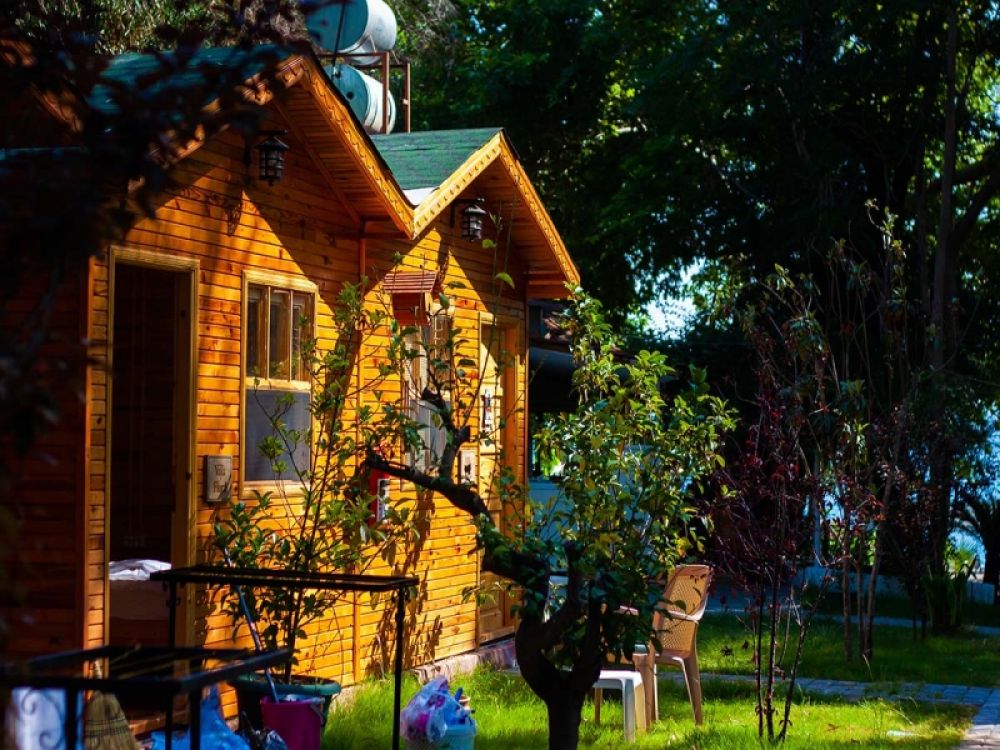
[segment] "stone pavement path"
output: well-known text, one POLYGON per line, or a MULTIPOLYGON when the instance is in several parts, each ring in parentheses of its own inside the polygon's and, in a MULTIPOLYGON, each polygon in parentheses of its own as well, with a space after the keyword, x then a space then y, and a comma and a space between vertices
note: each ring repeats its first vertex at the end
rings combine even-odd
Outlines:
POLYGON ((990 697, 980 708, 973 720, 972 726, 967 732, 957 750, 1000 750, 1000 690, 993 690, 990 697))
MULTIPOLYGON (((956 750, 1000 750, 1000 688, 971 687, 959 685, 905 683, 893 686, 891 690, 882 689, 878 684, 807 678, 799 678, 797 683, 804 691, 835 696, 854 701, 864 698, 882 697, 891 700, 913 699, 920 702, 970 705, 980 709, 973 718, 971 727, 956 750)), ((702 673, 702 681, 746 682, 753 679, 745 675, 730 675, 702 673)), ((659 678, 682 681, 682 676, 676 672, 660 672, 659 678)))

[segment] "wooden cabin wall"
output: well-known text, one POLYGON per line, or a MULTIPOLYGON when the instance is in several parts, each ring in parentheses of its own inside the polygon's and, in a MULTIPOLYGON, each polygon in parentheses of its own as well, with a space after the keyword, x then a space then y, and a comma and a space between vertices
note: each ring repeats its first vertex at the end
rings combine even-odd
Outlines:
MULTIPOLYGON (((56 420, 22 457, 10 444, 0 444, 13 470, 12 485, 4 487, 4 503, 17 522, 15 550, 6 550, 1 565, 21 594, 0 603, 0 616, 10 631, 0 635, 3 658, 15 658, 80 647, 84 641, 85 621, 82 584, 86 559, 83 499, 86 491, 84 425, 89 418, 98 424, 104 415, 84 403, 86 314, 87 283, 86 263, 72 269, 55 291, 38 360, 43 363, 32 372, 54 399, 56 420)), ((38 302, 49 290, 45 279, 36 277, 21 285, 18 296, 6 305, 3 325, 17 331, 38 312, 38 302)), ((37 324, 29 324, 25 334, 34 335, 37 324)))
MULTIPOLYGON (((244 164, 243 138, 227 134, 210 142, 183 160, 173 171, 179 185, 165 192, 153 218, 140 221, 114 252, 155 265, 161 257, 198 261, 197 281, 195 471, 196 550, 190 563, 214 560, 210 549, 213 524, 220 509, 204 502, 203 458, 207 455, 232 455, 235 491, 241 491, 241 413, 244 383, 242 372, 242 316, 244 271, 253 270, 312 280, 318 287, 317 336, 328 341, 333 337, 330 309, 343 282, 359 278, 356 229, 345 226, 335 198, 292 138, 283 181, 271 187, 245 178, 252 173, 244 164)), ((109 293, 109 264, 103 261, 95 269, 91 308, 100 312, 90 330, 99 361, 95 364, 90 399, 96 409, 105 410, 108 392, 106 387, 109 293)), ((193 640, 208 645, 230 645, 233 628, 229 618, 219 613, 205 592, 198 592, 193 640)), ((108 468, 102 452, 89 463, 91 480, 97 491, 90 506, 89 544, 104 553, 106 495, 102 488, 108 468)), ((103 561, 88 570, 87 599, 94 627, 87 645, 96 645, 104 639, 106 579, 103 561)), ((352 663, 350 639, 324 664, 340 677, 343 662, 352 663)), ((102 425, 93 424, 90 440, 103 445, 107 438, 102 425)), ((351 621, 349 605, 337 613, 341 621, 351 621)))
MULTIPOLYGON (((491 249, 461 239, 459 227, 452 227, 446 214, 415 243, 384 241, 368 244, 367 275, 379 279, 389 270, 437 270, 444 266, 443 289, 454 305, 453 323, 457 339, 467 339, 455 355, 479 362, 482 325, 492 320, 511 333, 511 376, 517 393, 508 398, 506 434, 519 437, 506 446, 505 463, 514 467, 519 480, 524 481, 526 418, 526 365, 524 289, 520 283, 512 290, 494 277, 505 268, 520 282, 516 260, 504 261, 501 247, 498 260, 491 249)), ((427 535, 416 549, 410 550, 406 573, 417 575, 422 580, 415 600, 409 608, 407 623, 407 664, 419 664, 472 650, 479 645, 477 600, 466 592, 480 582, 479 554, 475 552, 475 528, 468 515, 456 510, 442 496, 422 497, 409 485, 394 479, 391 490, 395 502, 411 503, 425 519, 427 535)), ((389 618, 385 613, 364 612, 360 628, 361 654, 369 672, 388 668, 378 661, 389 618)), ((367 362, 362 378, 371 378, 387 339, 374 338, 363 358, 367 362)), ((391 296, 377 285, 368 296, 369 304, 391 310, 391 296)), ((484 455, 477 455, 481 492, 489 492, 489 459, 484 455)), ((469 420, 473 438, 468 447, 478 448, 480 408, 472 407, 469 420)), ((387 390, 384 398, 398 398, 398 391, 387 390)), ((468 393, 469 400, 475 400, 476 393, 468 393)))
MULTIPOLYGON (((174 169, 180 186, 167 190, 154 218, 141 221, 121 243, 125 251, 197 260, 198 272, 195 474, 197 562, 209 560, 212 525, 220 510, 203 502, 203 456, 225 454, 233 457, 235 491, 241 492, 241 413, 244 383, 241 368, 243 346, 242 303, 244 271, 251 269, 307 279, 318 284, 317 333, 322 348, 334 338, 330 309, 343 282, 360 279, 358 227, 346 225, 345 212, 295 139, 291 138, 284 180, 270 188, 246 179, 243 139, 225 134, 191 154, 174 169)), ((428 534, 420 547, 399 558, 397 569, 421 577, 420 595, 409 609, 407 663, 413 665, 465 652, 477 646, 476 604, 462 592, 477 583, 479 575, 472 523, 440 499, 417 499, 411 488, 396 487, 393 496, 427 511, 428 534)), ((484 314, 491 313, 515 332, 517 399, 524 400, 526 377, 523 288, 501 291, 497 300, 493 253, 461 240, 446 219, 437 223, 419 241, 368 240, 365 272, 376 280, 394 265, 393 255, 403 255, 403 268, 435 268, 447 260, 447 281, 461 281, 466 288, 450 291, 456 302, 455 323, 470 333, 469 356, 478 360, 478 333, 484 314)), ((348 684, 389 667, 391 656, 391 609, 385 599, 374 609, 364 596, 338 607, 330 621, 312 625, 301 669, 315 671, 348 684)), ((87 506, 88 565, 86 587, 87 645, 96 645, 105 638, 106 443, 104 421, 91 421, 89 439, 95 448, 89 464, 90 500, 87 506)), ((89 330, 98 361, 91 369, 89 401, 95 414, 107 413, 106 355, 108 343, 109 265, 95 263, 90 307, 93 318, 89 330)), ((194 623, 194 641, 212 646, 231 643, 232 622, 200 591, 194 623)), ((511 444, 507 460, 519 468, 525 464, 523 439, 511 444)), ((384 337, 362 359, 364 368, 384 353, 384 337)), ((511 434, 524 435, 524 413, 517 413, 511 434)), ((369 299, 376 305, 377 287, 369 299)))

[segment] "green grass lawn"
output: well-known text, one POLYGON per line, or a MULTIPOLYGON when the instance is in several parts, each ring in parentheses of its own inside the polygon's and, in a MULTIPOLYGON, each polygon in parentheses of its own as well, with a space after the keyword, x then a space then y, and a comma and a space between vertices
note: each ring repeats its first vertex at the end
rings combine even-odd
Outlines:
MULTIPOLYGON (((909 628, 876 626, 874 642, 874 658, 870 666, 862 662, 846 663, 843 656, 842 628, 839 622, 824 620, 814 622, 808 634, 800 676, 844 680, 890 682, 927 682, 995 687, 1000 686, 1000 638, 975 636, 966 632, 947 636, 929 636, 923 641, 914 642, 909 628)), ((705 615, 698 633, 699 663, 703 671, 737 674, 751 674, 750 650, 742 647, 750 635, 733 614, 711 614, 705 615), (726 649, 732 649, 732 655, 727 655, 726 649)))
MULTIPOLYGON (((996 627, 1000 627, 1000 606, 989 605, 976 602, 964 602, 963 607, 963 624, 970 625, 996 627)), ((879 597, 876 603, 876 612, 877 616, 902 618, 907 620, 911 619, 911 606, 908 599, 900 597, 879 597)), ((820 612, 839 615, 842 611, 842 603, 839 593, 827 593, 820 605, 820 612)), ((917 627, 921 627, 918 619, 917 627)))
MULTIPOLYGON (((786 747, 790 750, 819 750, 845 748, 918 748, 931 750, 956 747, 974 711, 966 708, 897 704, 872 699, 855 704, 801 695, 791 714, 793 724, 786 747)), ((758 750, 753 701, 748 687, 705 682, 705 726, 695 729, 684 688, 670 684, 661 684, 661 721, 631 746, 639 750, 692 750, 758 750)), ((478 750, 537 750, 546 746, 546 712, 542 705, 519 677, 485 670, 456 678, 452 687, 462 686, 471 698, 479 730, 475 745, 478 750)), ((352 707, 331 713, 323 750, 381 750, 390 746, 392 685, 388 681, 364 686, 352 707)), ((606 700, 602 710, 602 726, 594 726, 592 703, 585 705, 580 746, 587 748, 624 748, 620 703, 606 700)), ((404 703, 416 690, 416 682, 409 678, 404 689, 404 703)))

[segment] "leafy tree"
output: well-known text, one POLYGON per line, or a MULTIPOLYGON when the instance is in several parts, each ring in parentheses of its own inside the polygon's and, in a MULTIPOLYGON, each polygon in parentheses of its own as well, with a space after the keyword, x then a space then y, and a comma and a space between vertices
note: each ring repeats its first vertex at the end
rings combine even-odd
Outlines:
POLYGON ((96 53, 110 54, 169 46, 169 39, 180 31, 209 25, 212 15, 209 8, 210 2, 179 2, 175 0, 70 0, 57 3, 21 3, 23 12, 14 16, 16 26, 25 34, 40 41, 47 37, 66 39, 69 34, 85 34, 96 53))
POLYGON ((442 34, 452 47, 442 58, 416 59, 417 118, 431 126, 501 123, 510 129, 560 218, 583 220, 582 229, 567 221, 563 225, 601 296, 620 303, 657 291, 646 282, 693 261, 744 256, 755 271, 766 274, 776 261, 796 271, 807 261, 803 251, 846 236, 870 255, 878 252, 879 236, 864 227, 869 199, 900 217, 923 299, 930 302, 939 225, 950 232, 947 251, 954 255, 970 242, 979 249, 996 231, 997 163, 994 158, 1000 133, 994 104, 1000 22, 994 2, 940 3, 909 0, 868 13, 843 0, 801 5, 730 2, 642 2, 625 5, 582 0, 514 3, 458 0, 442 34), (953 114, 954 155, 946 152, 948 112, 953 114), (949 191, 941 175, 949 168, 956 172, 949 191), (612 275, 603 260, 618 259, 612 275))
MULTIPOLYGON (((999 281, 994 251, 1000 227, 1000 123, 996 107, 1000 46, 1000 14, 995 0, 939 2, 908 0, 866 10, 844 0, 798 3, 719 2, 555 3, 551 14, 572 8, 578 21, 562 32, 546 24, 549 12, 530 2, 516 8, 483 0, 464 0, 452 28, 457 48, 447 60, 475 60, 476 66, 430 61, 417 69, 418 109, 423 102, 429 124, 476 124, 495 116, 511 129, 530 167, 560 178, 542 182, 542 190, 577 257, 589 288, 622 315, 639 302, 668 289, 685 266, 701 263, 702 279, 723 278, 732 286, 767 275, 777 262, 793 273, 812 271, 823 288, 846 284, 819 278, 829 270, 813 264, 841 238, 847 238, 864 263, 878 263, 884 237, 867 219, 869 200, 898 217, 896 233, 908 250, 906 263, 909 349, 913 366, 926 374, 917 420, 926 425, 928 484, 934 513, 930 539, 932 567, 941 570, 956 479, 950 468, 974 451, 981 436, 967 428, 998 395, 991 376, 998 354, 993 331, 1000 311, 989 289, 999 281), (582 105, 558 76, 571 69, 589 97, 582 105), (499 109, 499 104, 530 96, 535 107, 499 109), (562 61, 571 56, 596 66, 574 68, 562 61)), ((726 360, 741 343, 730 322, 697 333, 688 343, 726 360)))
MULTIPOLYGON (((635 646, 655 639, 651 620, 661 601, 651 582, 664 579, 672 566, 699 543, 693 534, 696 518, 689 495, 718 460, 717 448, 723 432, 731 427, 730 416, 720 399, 709 395, 704 373, 692 369, 692 385, 666 400, 661 391, 663 379, 675 375, 661 353, 640 352, 631 363, 620 364, 613 355, 615 339, 596 301, 578 294, 566 325, 573 338, 572 350, 577 366, 573 381, 581 402, 576 412, 554 418, 537 435, 541 448, 566 466, 558 502, 543 511, 560 531, 556 539, 538 522, 529 502, 517 534, 506 536, 497 527, 482 496, 455 477, 454 464, 460 447, 473 438, 468 423, 470 405, 475 408, 477 381, 465 372, 456 345, 462 333, 454 330, 443 351, 421 346, 407 356, 427 356, 432 375, 421 398, 434 405, 447 439, 432 469, 425 471, 409 463, 389 460, 373 450, 366 460, 367 465, 437 493, 476 522, 483 567, 520 587, 519 624, 514 638, 518 662, 527 683, 548 707, 550 748, 577 748, 583 701, 609 656, 631 659, 635 646), (565 572, 566 587, 558 593, 550 592, 550 576, 565 572)), ((507 512, 515 512, 524 500, 523 491, 506 472, 493 482, 507 512)), ((395 333, 400 341, 414 331, 402 328, 395 333)), ((479 434, 479 441, 489 441, 491 434, 479 434)))
MULTIPOLYGON (((401 445, 409 449, 418 436, 393 419, 382 419, 378 410, 367 404, 355 410, 358 400, 383 388, 393 370, 387 363, 378 366, 377 375, 359 384, 355 375, 361 350, 372 348, 371 335, 381 327, 388 314, 380 309, 365 309, 363 283, 344 283, 332 308, 332 325, 338 337, 329 350, 320 350, 316 339, 304 341, 302 357, 311 387, 308 410, 312 418, 307 429, 289 427, 293 399, 289 394, 270 409, 261 405, 272 432, 256 447, 271 464, 277 491, 255 492, 253 502, 234 501, 227 516, 218 518, 214 527, 215 545, 235 567, 275 569, 295 573, 348 571, 362 575, 380 560, 390 564, 401 558, 419 536, 418 515, 409 507, 385 506, 382 517, 372 511, 378 501, 368 489, 366 474, 357 472, 369 446, 401 445)), ((301 642, 307 638, 306 625, 326 618, 345 593, 264 588, 245 592, 248 610, 265 623, 259 635, 267 648, 288 647, 294 656, 283 670, 283 680, 290 682, 301 642)), ((243 606, 238 596, 229 596, 225 606, 237 626, 244 624, 243 606)))

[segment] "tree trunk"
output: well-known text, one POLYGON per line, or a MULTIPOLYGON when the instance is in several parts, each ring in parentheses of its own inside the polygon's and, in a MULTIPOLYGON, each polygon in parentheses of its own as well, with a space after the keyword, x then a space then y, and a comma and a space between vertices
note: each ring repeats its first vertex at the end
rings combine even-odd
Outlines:
MULTIPOLYGON (((944 105, 945 125, 941 171, 940 209, 933 281, 931 315, 931 331, 929 361, 940 382, 940 371, 947 369, 955 339, 955 298, 957 287, 955 249, 952 239, 954 224, 953 191, 957 155, 956 82, 958 31, 957 13, 953 7, 948 14, 948 30, 945 60, 945 75, 946 95, 944 105)), ((946 436, 940 436, 931 448, 930 471, 930 490, 933 501, 931 532, 931 574, 940 575, 944 574, 944 555, 949 529, 952 451, 948 449, 946 436)), ((943 427, 945 403, 939 396, 931 416, 937 424, 943 427)))
POLYGON ((598 679, 604 659, 604 652, 597 649, 583 651, 574 669, 560 669, 550 662, 545 653, 545 623, 527 616, 521 623, 515 634, 515 651, 522 675, 529 687, 547 706, 550 750, 576 750, 579 740, 579 729, 584 701, 594 683, 598 679))
POLYGON ((575 694, 571 689, 557 695, 552 695, 546 702, 548 721, 549 750, 577 750, 579 742, 579 730, 582 717, 582 710, 585 696, 581 694, 575 694))
POLYGON ((865 546, 863 538, 859 546, 858 559, 855 564, 855 615, 857 618, 856 628, 857 632, 857 651, 860 659, 863 657, 865 645, 865 630, 866 622, 864 616, 863 602, 864 594, 863 573, 864 557, 863 550, 865 546))
POLYGON ((1000 546, 994 541, 991 545, 985 547, 985 554, 983 578, 984 583, 989 583, 995 585, 995 596, 997 592, 996 588, 1000 582, 1000 546))
POLYGON ((945 64, 945 81, 946 85, 944 151, 941 176, 940 208, 932 295, 931 322, 934 329, 931 344, 930 361, 935 369, 940 369, 946 361, 952 341, 953 295, 956 282, 951 277, 954 272, 952 233, 954 224, 953 187, 957 153, 956 93, 957 21, 956 11, 952 8, 948 17, 948 31, 945 64))
POLYGON ((949 441, 941 436, 932 447, 929 465, 930 495, 932 499, 929 540, 931 546, 929 560, 932 575, 941 576, 946 574, 946 552, 951 529, 951 498, 954 479, 954 451, 949 441))
POLYGON ((876 539, 871 571, 868 578, 865 606, 864 612, 859 612, 859 618, 865 617, 864 641, 859 644, 859 656, 870 663, 873 658, 873 633, 875 614, 875 598, 881 559, 881 526, 876 532, 876 539))
POLYGON ((845 661, 849 663, 853 660, 853 653, 851 607, 850 588, 850 565, 848 556, 845 555, 841 565, 841 585, 842 605, 843 627, 843 641, 845 661))

